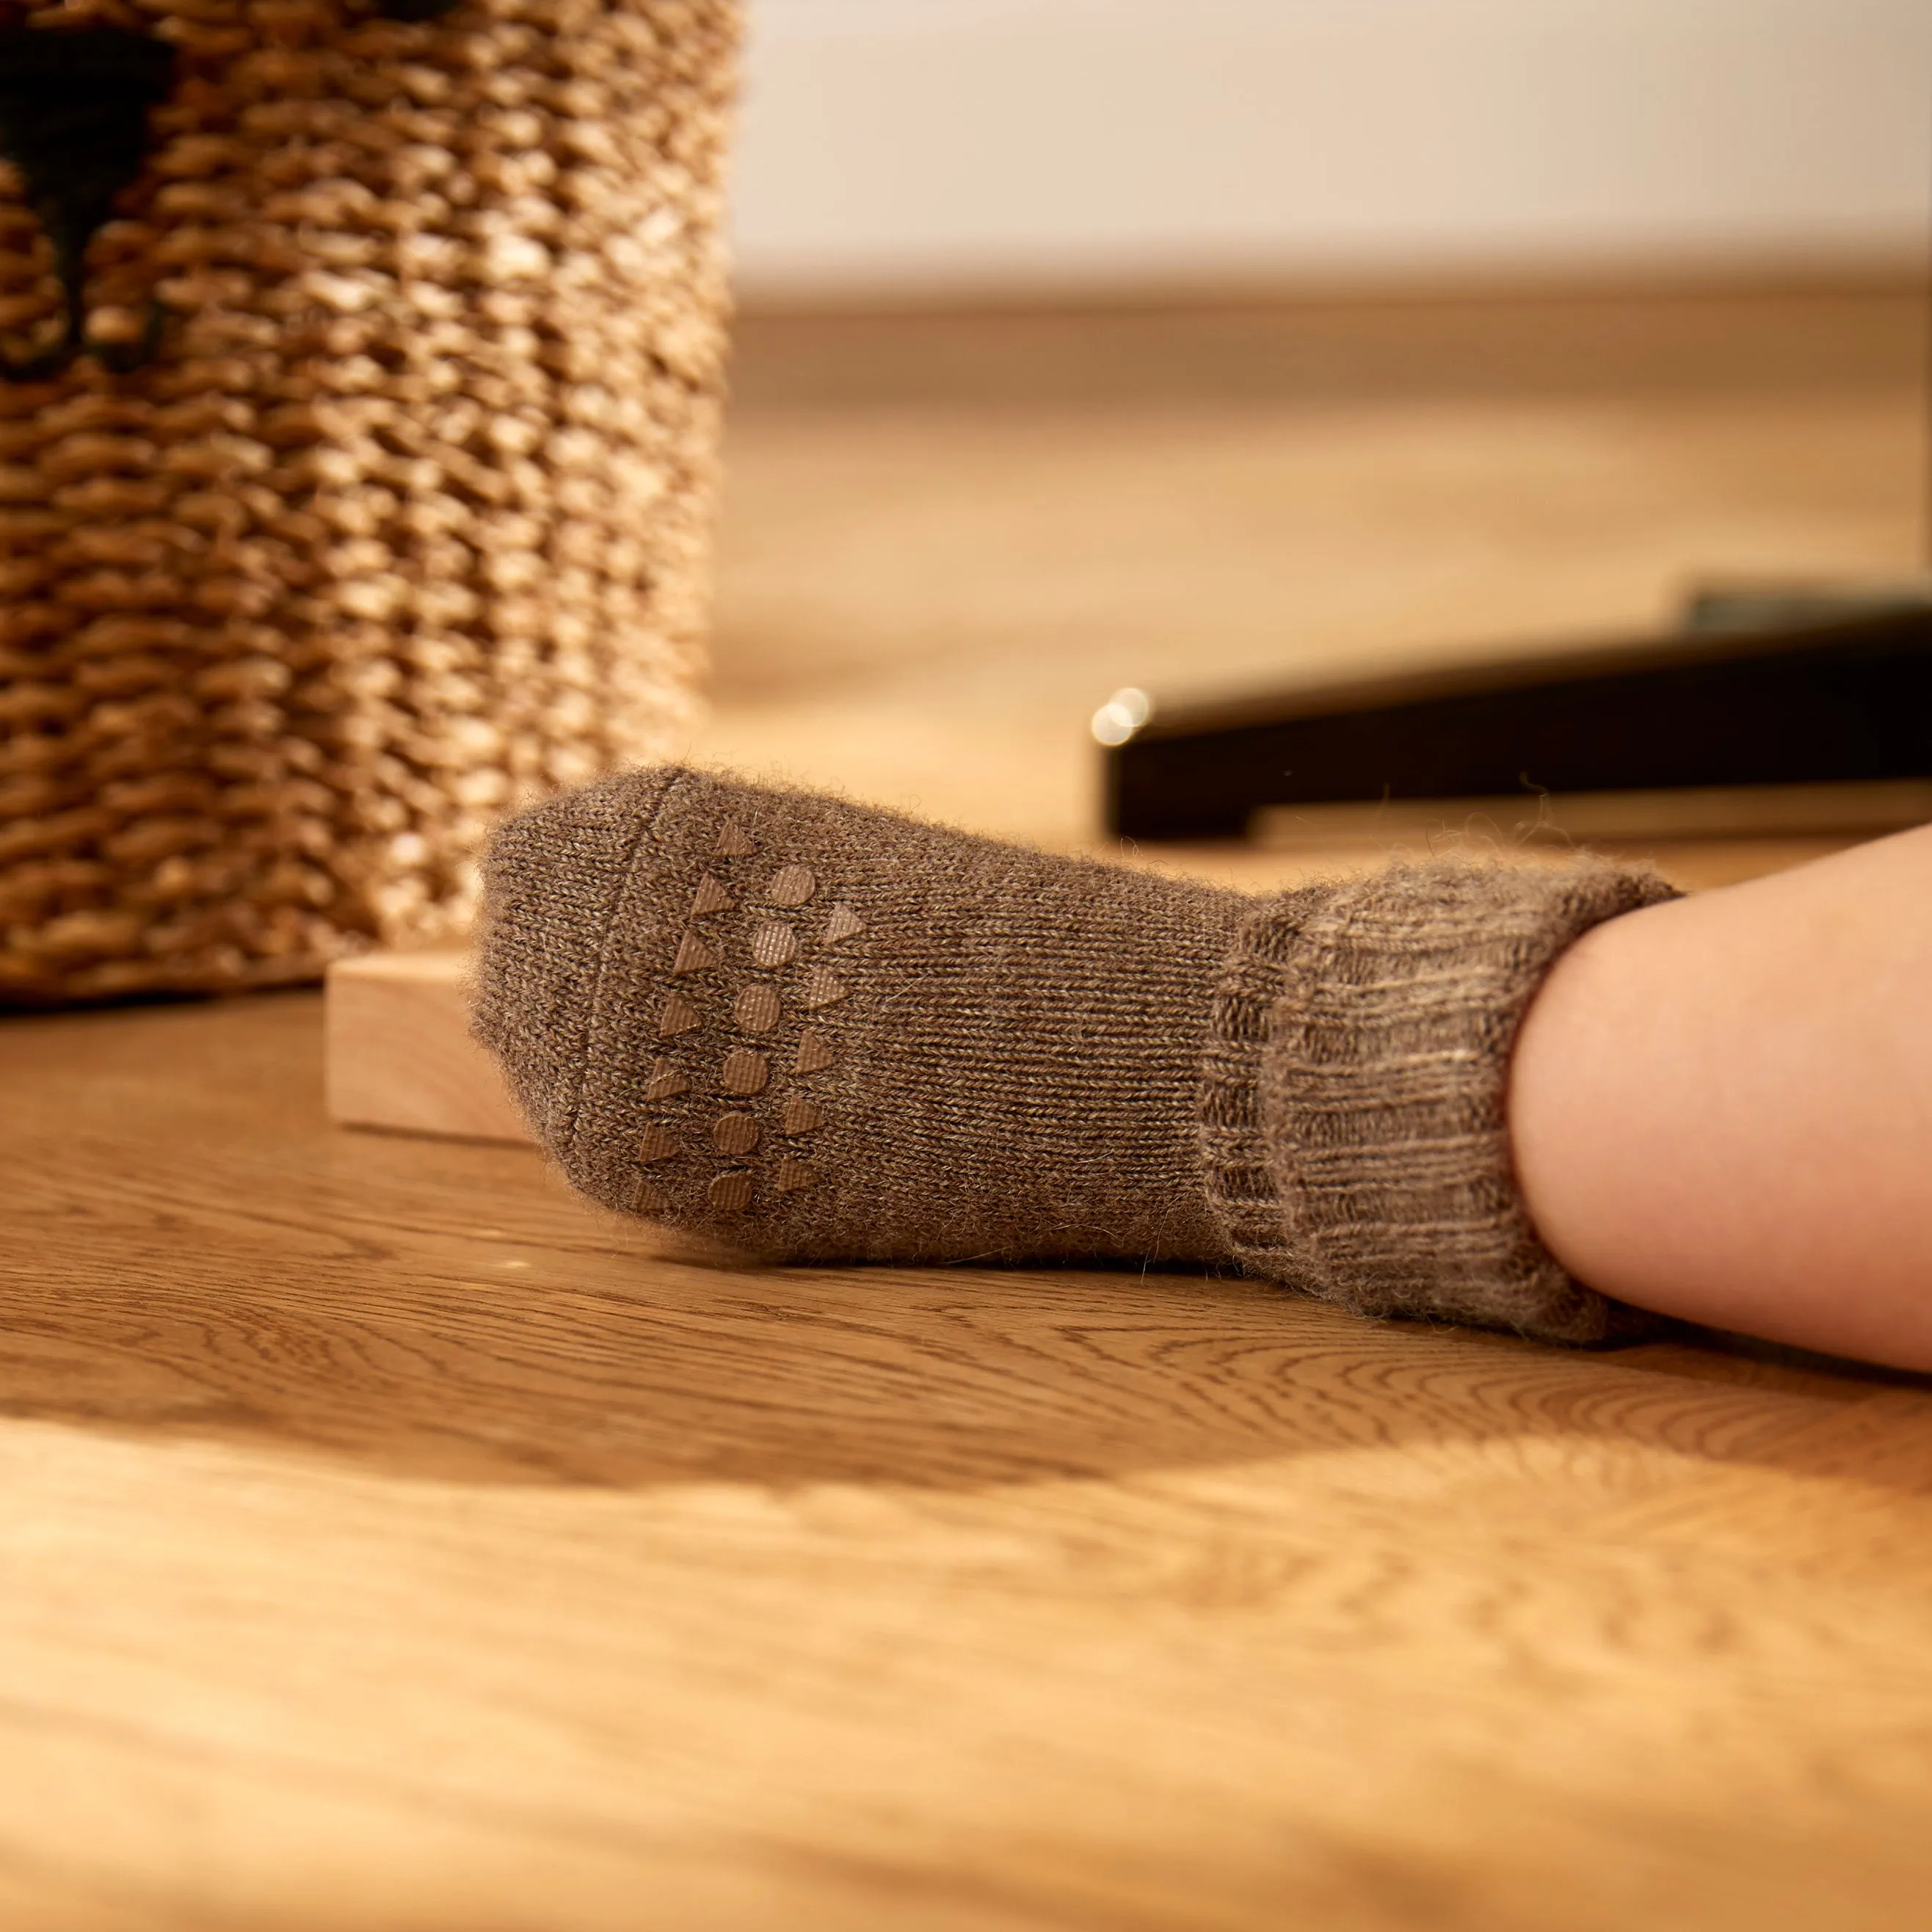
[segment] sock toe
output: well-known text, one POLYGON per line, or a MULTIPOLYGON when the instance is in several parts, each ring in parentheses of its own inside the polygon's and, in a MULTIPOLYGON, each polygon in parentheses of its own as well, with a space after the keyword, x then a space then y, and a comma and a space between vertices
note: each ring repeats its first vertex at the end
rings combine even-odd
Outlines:
POLYGON ((617 908, 670 781, 670 773, 652 771, 552 799, 508 822, 494 838, 484 868, 486 932, 478 957, 472 1020, 477 1037, 496 1055, 521 1108, 545 1147, 568 1165, 584 1094, 598 987, 617 908))
POLYGON ((1015 1259, 1104 1256, 1196 1261, 1226 1259, 1228 1244, 1207 1201, 1195 1113, 1216 971, 1250 905, 1238 895, 1007 847, 830 799, 671 770, 618 779, 530 813, 501 834, 488 872, 489 910, 478 986, 478 1034, 503 1059, 524 1108, 576 1185, 602 1201, 776 1259, 1015 1259))

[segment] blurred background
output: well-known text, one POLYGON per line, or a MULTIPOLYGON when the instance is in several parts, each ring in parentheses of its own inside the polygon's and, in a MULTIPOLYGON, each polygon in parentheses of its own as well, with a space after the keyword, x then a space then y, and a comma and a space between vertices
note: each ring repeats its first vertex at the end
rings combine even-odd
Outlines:
POLYGON ((1919 0, 754 0, 735 197, 741 320, 722 548, 714 716, 697 752, 1057 845, 1096 836, 1092 710, 1117 686, 1204 692, 1658 627, 1697 580, 1897 574, 1924 561, 1928 263, 1932 256, 1932 11, 1919 0))

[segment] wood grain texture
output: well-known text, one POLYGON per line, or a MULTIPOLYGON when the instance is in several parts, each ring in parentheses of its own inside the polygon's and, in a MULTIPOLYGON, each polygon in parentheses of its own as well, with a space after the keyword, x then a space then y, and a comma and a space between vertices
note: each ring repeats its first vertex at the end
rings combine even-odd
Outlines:
POLYGON ((376 953, 332 964, 326 984, 326 1100, 328 1117, 340 1125, 525 1143, 532 1138, 492 1058, 470 1035, 469 1022, 470 956, 464 950, 434 950, 376 953))
MULTIPOLYGON (((728 1270, 580 1205, 526 1147, 343 1130, 325 1119, 321 1001, 296 994, 0 1022, 0 1922, 40 1932, 1214 1932, 1916 1931, 1932 1870, 1932 1389, 1696 1336, 1581 1355, 1457 1331, 1357 1323, 1253 1282, 1126 1270, 728 1270)), ((1088 712, 1151 664, 1204 679, 1312 657, 1626 622, 1694 566, 1898 569, 1912 555, 1913 399, 1858 331, 1810 326, 1775 381, 1673 376, 1647 395, 1508 380, 1522 332, 1487 350, 1493 383, 1328 394, 1292 332, 1244 338, 1238 409, 1139 338, 1094 395, 1012 364, 1018 399, 982 393, 998 341, 952 394, 824 404, 791 393, 740 415, 725 542, 720 712, 698 749, 1072 847, 1091 835, 1088 712)), ((1144 854, 1266 886, 1295 854, 1144 854)), ((1691 358, 1730 374, 1765 363, 1735 311, 1691 358)), ((1627 341, 1599 316, 1576 339, 1627 341)))
POLYGON ((735 383, 748 400, 728 427, 713 721, 691 741, 698 756, 748 772, 800 778, 986 831, 1062 846, 1091 839, 1099 826, 1099 764, 1088 720, 1121 686, 1204 697, 1289 680, 1326 680, 1640 634, 1670 622, 1697 582, 1898 576, 1924 560, 1923 296, 1904 288, 1654 299, 1358 304, 1112 314, 755 319, 742 338, 735 383))
POLYGON ((1695 1338, 1583 1355, 1463 1332, 1359 1323, 1256 1284, 1174 1272, 716 1269, 576 1204, 527 1150, 345 1132, 324 1122, 318 1001, 297 995, 12 1022, 0 1029, 4 1345, 0 1360, 0 1922, 39 1928, 1531 1928, 1907 1927, 1932 1876, 1932 1393, 1913 1379, 1752 1356, 1695 1338))

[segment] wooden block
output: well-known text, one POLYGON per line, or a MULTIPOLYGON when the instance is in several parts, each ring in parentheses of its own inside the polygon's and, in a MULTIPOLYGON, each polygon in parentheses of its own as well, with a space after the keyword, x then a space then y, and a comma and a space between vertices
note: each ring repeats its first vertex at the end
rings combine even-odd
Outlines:
POLYGON ((339 1124, 466 1138, 529 1142, 532 1138, 509 1094, 496 1063, 469 1034, 467 952, 452 950, 376 954, 338 963, 328 970, 326 998, 326 1102, 329 1118, 339 1124))

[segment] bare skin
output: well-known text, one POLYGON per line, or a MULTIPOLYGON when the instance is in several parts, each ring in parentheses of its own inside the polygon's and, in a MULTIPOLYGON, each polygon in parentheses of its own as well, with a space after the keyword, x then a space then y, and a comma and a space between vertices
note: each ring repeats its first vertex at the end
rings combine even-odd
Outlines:
POLYGON ((1509 1102, 1512 1147, 1524 1196, 1542 1238, 1574 1276, 1616 1298, 1657 1312, 1772 1340, 1906 1368, 1932 1371, 1932 826, 1867 844, 1792 872, 1640 911, 1597 928, 1561 959, 1530 1009, 1514 1053, 1509 1102))

